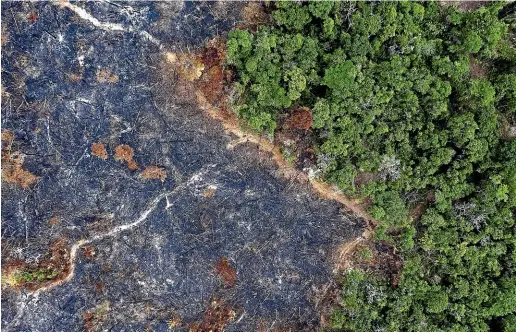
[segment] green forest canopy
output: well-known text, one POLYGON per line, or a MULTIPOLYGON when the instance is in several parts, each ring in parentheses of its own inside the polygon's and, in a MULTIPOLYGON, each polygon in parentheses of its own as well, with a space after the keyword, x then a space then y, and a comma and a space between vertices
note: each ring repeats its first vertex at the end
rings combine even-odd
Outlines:
POLYGON ((279 115, 294 106, 309 107, 313 113, 312 130, 317 139, 317 150, 324 178, 337 185, 347 194, 372 199, 371 215, 384 223, 377 229, 377 238, 391 241, 402 256, 403 268, 399 282, 394 286, 384 278, 357 270, 350 271, 343 282, 342 305, 334 312, 333 323, 334 327, 362 331, 468 331, 485 331, 502 327, 507 331, 516 331, 516 229, 514 213, 516 208, 516 142, 509 129, 516 126, 516 78, 515 15, 510 3, 492 3, 468 12, 433 2, 277 2, 272 13, 273 24, 260 26, 255 33, 236 29, 229 34, 227 46, 228 61, 238 72, 235 108, 252 129, 273 135, 279 115), (411 219, 408 211, 428 197, 432 197, 421 218, 411 219), (363 174, 372 174, 371 181, 355 181, 363 174))

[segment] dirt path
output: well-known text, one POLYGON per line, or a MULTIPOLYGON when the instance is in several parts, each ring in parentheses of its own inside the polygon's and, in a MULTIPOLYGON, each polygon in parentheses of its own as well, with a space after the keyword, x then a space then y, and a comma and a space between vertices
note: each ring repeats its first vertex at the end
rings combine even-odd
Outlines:
MULTIPOLYGON (((327 183, 316 179, 309 179, 307 174, 289 165, 284 159, 279 147, 275 145, 268 140, 258 135, 246 132, 242 129, 235 114, 216 107, 210 104, 199 90, 196 94, 198 106, 205 111, 208 116, 221 122, 226 132, 230 133, 237 136, 236 144, 231 142, 229 147, 233 148, 237 144, 241 144, 247 142, 255 144, 262 151, 270 153, 272 159, 278 166, 281 174, 286 178, 293 179, 303 183, 309 182, 315 192, 323 198, 337 201, 343 205, 350 211, 356 215, 364 219, 368 225, 374 220, 367 212, 359 201, 348 198, 339 190, 327 183)), ((367 230, 364 234, 369 234, 367 230)))
POLYGON ((365 229, 361 236, 350 242, 344 243, 337 251, 335 258, 335 272, 344 271, 350 267, 349 259, 359 245, 368 240, 372 236, 373 232, 371 226, 373 223, 377 223, 366 211, 359 201, 347 197, 339 190, 333 186, 327 183, 317 179, 309 179, 305 173, 289 165, 284 159, 279 147, 270 142, 270 141, 252 133, 246 132, 242 129, 235 114, 214 106, 209 103, 201 91, 197 91, 196 96, 198 106, 205 111, 207 115, 214 119, 219 121, 223 126, 225 131, 238 137, 234 141, 228 144, 228 148, 233 149, 236 145, 248 142, 254 144, 262 151, 269 153, 272 159, 277 165, 282 176, 304 183, 309 183, 314 191, 322 198, 330 200, 334 200, 338 202, 355 215, 364 219, 365 225, 365 229))

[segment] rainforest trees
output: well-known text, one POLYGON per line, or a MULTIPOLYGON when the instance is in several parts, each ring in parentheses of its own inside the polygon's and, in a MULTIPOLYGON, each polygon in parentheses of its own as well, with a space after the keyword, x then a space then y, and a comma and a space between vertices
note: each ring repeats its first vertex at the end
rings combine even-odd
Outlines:
POLYGON ((378 230, 378 237, 391 240, 402 254, 404 267, 396 287, 380 277, 353 270, 344 280, 342 306, 334 314, 334 326, 360 331, 383 330, 387 331, 488 330, 496 325, 510 330, 516 320, 516 228, 514 215, 516 204, 516 141, 510 132, 516 125, 516 77, 515 16, 506 3, 490 3, 472 11, 464 11, 452 6, 442 6, 435 2, 275 2, 272 25, 262 26, 254 33, 239 29, 230 33, 227 46, 228 63, 237 70, 235 110, 252 128, 273 135, 279 115, 294 105, 311 108, 313 115, 312 131, 317 138, 316 152, 328 161, 321 174, 348 194, 372 199, 371 214, 384 223, 378 230), (421 217, 410 218, 410 209, 424 201, 426 206, 421 217), (369 181, 354 181, 363 174, 374 174, 369 181))

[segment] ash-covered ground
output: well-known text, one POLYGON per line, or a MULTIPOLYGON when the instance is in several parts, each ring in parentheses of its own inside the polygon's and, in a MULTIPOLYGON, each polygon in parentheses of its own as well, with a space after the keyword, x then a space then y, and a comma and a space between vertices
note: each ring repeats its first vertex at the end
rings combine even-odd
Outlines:
POLYGON ((17 154, 11 170, 2 174, 2 328, 7 331, 124 331, 209 330, 247 331, 280 329, 315 330, 319 325, 325 299, 336 278, 332 259, 336 247, 360 235, 362 222, 344 213, 338 203, 317 198, 309 186, 280 178, 274 164, 261 156, 253 145, 238 145, 233 151, 226 148, 231 139, 217 122, 205 116, 193 103, 182 102, 168 89, 170 82, 160 70, 164 50, 190 50, 203 45, 207 40, 226 33, 238 23, 243 3, 73 2, 89 16, 82 16, 59 3, 35 2, 2 2, 2 166, 9 167, 8 157, 17 154), (46 259, 52 264, 51 248, 58 242, 68 250, 81 239, 89 243, 77 247, 72 277, 48 289, 37 290, 36 283, 9 283, 5 274, 9 267, 38 266, 46 259))

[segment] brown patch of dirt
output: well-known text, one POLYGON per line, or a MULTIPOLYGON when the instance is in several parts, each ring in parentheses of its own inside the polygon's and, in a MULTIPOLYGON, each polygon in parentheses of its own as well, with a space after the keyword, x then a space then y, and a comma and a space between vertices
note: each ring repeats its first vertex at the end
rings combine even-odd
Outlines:
POLYGON ((200 58, 202 63, 204 64, 205 68, 211 68, 215 66, 220 64, 222 59, 224 59, 224 51, 219 48, 215 46, 207 46, 202 53, 200 58))
POLYGON ((83 77, 83 75, 81 74, 74 73, 71 73, 67 74, 67 75, 71 81, 77 83, 81 81, 83 77))
MULTIPOLYGON (((362 237, 342 246, 340 250, 340 264, 337 264, 337 270, 345 271, 350 268, 357 268, 370 274, 374 274, 387 279, 395 287, 400 280, 403 263, 402 258, 395 252, 395 248, 391 244, 384 241, 378 241, 374 242, 363 236, 362 237), (369 253, 364 256, 364 252, 369 253)), ((371 232, 366 231, 370 236, 371 232)))
POLYGON ((58 225, 60 223, 61 219, 59 216, 53 215, 55 216, 53 216, 49 219, 48 223, 53 226, 58 225))
POLYGON ((32 22, 34 22, 38 20, 39 19, 39 15, 35 12, 31 12, 27 15, 27 19, 32 22))
POLYGON ((1 156, 2 166, 1 164, 2 176, 2 180, 8 183, 20 185, 24 189, 28 189, 31 185, 35 183, 39 177, 23 169, 24 159, 25 155, 19 152, 13 152, 12 147, 15 137, 13 133, 8 130, 3 130, 1 136, 2 145, 1 156))
POLYGON ((362 236, 340 246, 336 251, 336 256, 334 260, 335 262, 335 268, 336 266, 335 272, 340 271, 345 271, 354 265, 352 258, 358 247, 364 243, 368 241, 372 234, 372 232, 366 229, 362 235, 362 236))
POLYGON ((115 160, 121 161, 122 162, 126 162, 129 169, 132 170, 136 170, 138 167, 136 163, 133 159, 134 153, 133 149, 128 145, 118 145, 115 150, 115 160))
POLYGON ((470 56, 470 61, 469 65, 470 69, 471 77, 476 79, 486 77, 487 73, 487 69, 485 67, 479 60, 472 56, 470 56))
POLYGON ((167 176, 167 171, 163 168, 156 166, 147 166, 142 172, 141 174, 142 178, 147 179, 160 179, 162 183, 166 180, 167 176))
POLYGON ((130 171, 131 170, 137 170, 138 168, 138 167, 135 161, 133 160, 132 160, 127 163, 127 166, 130 171))
POLYGON ((8 147, 8 149, 10 149, 15 137, 13 133, 9 130, 7 129, 5 129, 1 131, 1 138, 2 148, 3 150, 5 143, 8 147))
POLYGON ((168 328, 170 329, 177 328, 183 326, 182 320, 180 315, 176 313, 175 312, 172 316, 172 317, 168 322, 168 328))
POLYGON ((311 127, 312 123, 312 112, 309 108, 303 107, 292 112, 291 116, 287 120, 283 125, 287 128, 291 128, 307 130, 311 127))
POLYGON ((203 196, 206 198, 210 198, 213 197, 216 191, 216 188, 212 187, 210 187, 203 192, 203 196))
POLYGON ((208 43, 201 53, 200 58, 205 68, 197 84, 198 88, 205 96, 209 102, 215 105, 221 104, 221 105, 226 105, 226 101, 223 95, 225 88, 231 77, 231 72, 225 69, 222 65, 226 55, 225 52, 225 45, 220 39, 216 38, 208 42, 208 43))
POLYGON ((20 185, 23 189, 27 189, 33 184, 37 181, 38 177, 28 171, 24 170, 20 164, 16 160, 20 160, 20 158, 13 159, 16 161, 12 162, 14 155, 13 154, 5 166, 5 161, 2 166, 2 179, 9 183, 20 185))
POLYGON ((226 257, 222 257, 215 265, 215 268, 216 272, 221 278, 225 285, 225 286, 230 287, 234 286, 236 282, 237 278, 237 272, 231 265, 229 261, 226 257))
POLYGON ((224 83, 224 75, 223 70, 221 66, 214 66, 209 69, 203 73, 201 77, 200 88, 202 92, 210 103, 217 103, 220 99, 223 91, 224 83))
POLYGON ((96 283, 95 286, 95 290, 99 292, 104 292, 105 288, 105 285, 102 283, 96 283))
POLYGON ((453 5, 457 6, 457 7, 460 11, 467 12, 473 11, 483 6, 485 4, 489 2, 487 1, 479 1, 475 0, 471 1, 467 0, 441 0, 437 3, 443 7, 448 7, 453 5))
POLYGON ((93 143, 91 147, 91 149, 92 155, 93 155, 102 159, 106 160, 108 158, 108 154, 105 145, 101 143, 93 143))
POLYGON ((258 25, 268 23, 270 20, 270 15, 266 11, 265 4, 262 2, 255 2, 251 1, 243 8, 242 13, 243 22, 238 25, 239 28, 244 29, 249 29, 247 30, 255 31, 258 25))
POLYGON ((6 45, 9 40, 9 33, 5 30, 2 27, 1 33, 0 40, 0 45, 2 46, 6 45))
POLYGON ((195 322, 189 326, 189 332, 220 332, 224 331, 229 323, 233 321, 236 317, 237 313, 230 305, 226 304, 223 300, 217 299, 213 299, 210 301, 210 305, 204 313, 203 318, 201 322, 195 322))
POLYGON ((94 249, 94 247, 87 245, 89 246, 85 246, 82 248, 83 250, 84 255, 89 259, 93 259, 95 257, 96 253, 94 249))
POLYGON ((167 62, 173 65, 175 70, 183 80, 192 81, 197 80, 201 76, 204 69, 204 65, 201 60, 200 56, 193 54, 178 54, 170 52, 166 52, 166 58, 167 62))
POLYGON ((108 69, 98 69, 96 72, 96 78, 97 82, 102 83, 106 83, 113 84, 118 82, 119 81, 119 77, 115 74, 111 73, 108 69))
POLYGON ((356 176, 355 175, 354 183, 356 187, 359 187, 364 185, 372 181, 378 180, 380 177, 377 173, 363 172, 358 172, 356 176))
POLYGON ((16 260, 3 262, 2 267, 2 276, 6 279, 9 286, 19 289, 26 289, 30 291, 34 291, 41 288, 52 284, 57 281, 65 279, 68 275, 70 270, 69 259, 70 255, 67 241, 64 239, 58 239, 51 244, 48 251, 38 263, 30 264, 16 260))

